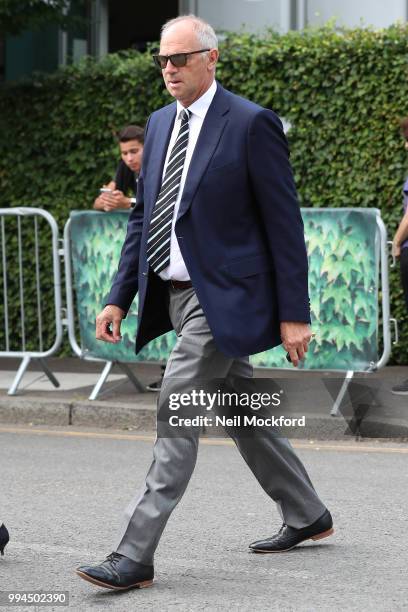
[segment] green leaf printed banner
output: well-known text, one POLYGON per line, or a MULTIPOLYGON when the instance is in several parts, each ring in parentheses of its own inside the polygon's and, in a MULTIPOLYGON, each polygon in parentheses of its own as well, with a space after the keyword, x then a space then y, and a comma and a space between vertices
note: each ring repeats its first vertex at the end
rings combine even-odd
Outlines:
MULTIPOLYGON (((378 324, 379 240, 376 220, 378 209, 309 209, 302 209, 309 260, 309 285, 313 330, 316 335, 310 344, 307 358, 301 367, 307 369, 365 370, 378 360, 378 324)), ((106 301, 117 266, 126 231, 128 212, 102 213, 91 211, 71 213, 71 242, 74 286, 82 350, 87 357, 128 362, 143 361, 166 361, 175 341, 175 333, 171 332, 152 341, 136 356, 134 350, 134 342, 137 324, 137 297, 122 325, 122 342, 115 346, 95 340, 95 319, 106 301)), ((252 365, 275 368, 288 367, 283 348, 278 347, 251 357, 252 365)))

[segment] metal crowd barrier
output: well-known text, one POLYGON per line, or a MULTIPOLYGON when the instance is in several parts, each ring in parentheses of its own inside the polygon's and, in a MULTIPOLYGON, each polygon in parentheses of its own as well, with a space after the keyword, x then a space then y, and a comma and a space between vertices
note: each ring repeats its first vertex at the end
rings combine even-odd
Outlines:
MULTIPOLYGON (((79 358, 105 363, 103 371, 89 399, 96 399, 114 366, 119 366, 140 392, 145 389, 127 364, 139 362, 165 363, 174 344, 175 334, 171 332, 152 341, 136 356, 133 349, 137 323, 137 297, 122 325, 122 341, 117 346, 96 341, 94 330, 95 318, 106 299, 116 270, 127 225, 128 211, 120 211, 108 214, 92 211, 73 211, 64 229, 64 249, 58 249, 58 230, 54 218, 44 210, 36 208, 0 209, 2 270, 5 350, 0 352, 0 356, 23 358, 9 393, 15 394, 30 361, 37 358, 53 385, 59 386, 44 360, 57 351, 61 343, 63 323, 67 326, 70 345, 79 358), (38 216, 47 220, 52 232, 55 338, 51 348, 44 349, 43 334, 38 216), (7 236, 5 221, 6 216, 15 216, 17 220, 17 249, 21 347, 16 350, 10 341, 7 236), (35 271, 35 290, 30 293, 36 304, 38 328, 38 350, 27 350, 25 322, 26 304, 25 274, 23 259, 24 244, 21 223, 23 217, 33 217, 31 264, 35 271), (64 254, 67 309, 67 320, 63 319, 61 304, 60 256, 64 254)), ((394 322, 397 337, 396 321, 390 318, 388 275, 388 259, 386 230, 378 209, 302 209, 309 254, 309 278, 312 301, 312 321, 316 322, 317 337, 311 341, 307 362, 301 365, 301 370, 343 371, 345 378, 331 413, 337 416, 340 405, 355 372, 372 372, 387 364, 391 350, 390 322, 394 322), (339 287, 344 295, 348 320, 344 323, 342 306, 332 307, 340 299, 339 287), (379 323, 380 313, 382 317, 382 349, 380 353, 379 323), (378 304, 381 291, 381 312, 378 304)), ((288 367, 284 349, 279 347, 251 357, 251 362, 257 367, 284 369, 288 367)))
POLYGON ((36 360, 53 385, 58 388, 60 384, 47 365, 45 359, 56 353, 61 344, 63 332, 62 325, 61 296, 61 281, 57 224, 51 214, 40 208, 15 207, 0 210, 1 273, 3 312, 3 326, 4 350, 0 350, 0 357, 21 358, 22 360, 8 393, 14 396, 31 361, 36 360), (50 228, 52 237, 49 247, 51 251, 54 302, 52 311, 48 303, 44 308, 43 297, 40 252, 40 236, 39 222, 40 218, 44 219, 50 228), (29 219, 33 221, 29 226, 32 239, 32 249, 29 262, 31 269, 34 269, 35 287, 27 287, 26 282, 28 276, 24 261, 25 251, 28 247, 24 242, 24 230, 23 223, 29 219), (33 350, 28 347, 33 344, 33 338, 28 336, 26 313, 29 309, 36 312, 37 326, 37 336, 34 343, 37 350, 33 350), (45 310, 47 317, 54 316, 54 338, 50 347, 45 347, 44 328, 45 310), (12 281, 16 284, 16 278, 10 279, 11 261, 14 257, 14 271, 18 269, 18 304, 11 303, 10 286, 12 281), (7 219, 13 216, 17 222, 16 234, 12 237, 6 232, 7 219), (10 329, 12 313, 16 307, 20 312, 18 329, 10 329))
MULTIPOLYGON (((126 362, 114 355, 110 358, 108 354, 108 359, 104 358, 103 350, 107 351, 111 348, 100 343, 101 356, 94 355, 89 349, 86 343, 78 344, 75 331, 76 324, 83 324, 90 323, 92 328, 91 334, 94 338, 94 316, 92 321, 85 321, 77 316, 77 309, 75 304, 74 291, 78 301, 78 296, 73 282, 72 261, 73 257, 71 245, 71 218, 66 223, 64 230, 64 256, 66 289, 67 311, 67 323, 68 335, 71 347, 74 352, 79 358, 91 361, 105 363, 103 370, 96 384, 89 397, 90 400, 94 400, 98 397, 105 382, 115 366, 118 366, 133 384, 138 392, 145 392, 145 387, 129 367, 126 362)), ((92 215, 97 214, 102 221, 110 218, 103 213, 92 213, 92 215)), ((102 299, 97 308, 101 308, 103 301, 102 299)), ((89 248, 92 248, 92 241, 89 241, 89 248)), ((112 214, 122 216, 122 212, 112 214)), ((114 273, 114 269, 106 274, 114 273)), ((137 311, 133 313, 137 318, 137 311)), ((84 266, 88 263, 84 261, 84 266)), ((104 241, 104 246, 107 246, 104 241)), ((127 221, 127 214, 125 214, 127 221)))
MULTIPOLYGON (((309 254, 309 278, 312 303, 312 323, 316 324, 316 337, 311 343, 306 361, 299 367, 301 371, 313 370, 345 372, 345 379, 332 410, 333 415, 338 414, 340 405, 355 372, 371 372, 384 366, 388 361, 391 349, 388 274, 388 261, 386 230, 378 210, 358 208, 328 209, 302 209, 309 254), (338 307, 336 316, 330 316, 330 291, 336 301, 340 284, 347 303, 351 305, 348 309, 348 323, 344 324, 342 308, 338 307), (381 290, 381 299, 383 348, 380 355, 379 326, 380 311, 378 298, 381 290), (341 337, 347 331, 354 341, 346 338, 347 348, 341 337), (325 342, 324 333, 330 328, 330 342, 325 342)), ((73 350, 82 358, 106 361, 106 367, 90 398, 95 399, 115 363, 122 364, 141 361, 166 362, 176 337, 171 332, 151 342, 136 356, 134 352, 134 341, 137 324, 137 297, 122 325, 122 342, 111 346, 95 340, 94 320, 106 298, 119 260, 121 248, 126 231, 128 212, 124 211, 107 214, 93 211, 73 211, 65 228, 66 274, 70 339, 73 350), (76 341, 74 325, 76 315, 80 336, 80 343, 76 341), (76 307, 73 303, 73 290, 76 298, 76 307)), ((285 351, 279 347, 251 357, 254 367, 291 369, 285 358, 285 351)))

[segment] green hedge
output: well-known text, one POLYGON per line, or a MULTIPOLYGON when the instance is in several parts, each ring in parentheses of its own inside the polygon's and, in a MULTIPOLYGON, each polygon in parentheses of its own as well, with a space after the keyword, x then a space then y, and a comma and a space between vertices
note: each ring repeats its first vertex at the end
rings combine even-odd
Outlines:
MULTIPOLYGON (((398 127, 399 118, 408 114, 408 82, 407 77, 408 27, 394 26, 378 32, 360 29, 336 32, 328 28, 279 35, 273 32, 262 38, 245 34, 229 34, 220 46, 221 57, 217 77, 224 86, 277 112, 292 124, 289 136, 293 167, 302 205, 327 207, 364 206, 380 208, 391 237, 400 219, 402 210, 401 186, 405 175, 406 157, 398 127)), ((127 52, 108 56, 98 63, 90 59, 63 69, 50 76, 37 76, 31 81, 4 87, 0 91, 0 206, 31 205, 44 207, 54 215, 62 228, 71 209, 89 209, 101 183, 112 177, 117 158, 117 147, 112 136, 115 130, 129 122, 143 124, 150 113, 171 100, 148 53, 127 52)), ((398 272, 394 270, 391 276, 392 312, 400 321, 401 340, 393 356, 395 363, 408 363, 408 319, 403 301, 398 272)))

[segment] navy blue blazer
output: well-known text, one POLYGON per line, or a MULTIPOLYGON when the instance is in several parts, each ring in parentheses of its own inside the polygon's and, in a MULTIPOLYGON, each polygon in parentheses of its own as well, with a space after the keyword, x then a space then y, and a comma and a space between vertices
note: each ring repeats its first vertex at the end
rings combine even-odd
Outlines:
MULTIPOLYGON (((280 344, 280 321, 309 322, 308 276, 307 259, 302 220, 290 164, 287 144, 279 118, 272 112, 233 94, 217 84, 217 90, 205 118, 191 161, 175 226, 175 230, 182 255, 200 303, 218 348, 227 355, 235 357, 253 354, 280 344)), ((176 102, 150 115, 146 129, 142 170, 139 178, 137 203, 130 216, 118 270, 107 302, 118 306, 127 312, 135 295, 139 291, 139 319, 136 342, 136 353, 152 339, 172 329, 168 313, 168 290, 165 283, 148 269, 146 246, 150 218, 160 187, 165 157, 176 114, 176 102)))

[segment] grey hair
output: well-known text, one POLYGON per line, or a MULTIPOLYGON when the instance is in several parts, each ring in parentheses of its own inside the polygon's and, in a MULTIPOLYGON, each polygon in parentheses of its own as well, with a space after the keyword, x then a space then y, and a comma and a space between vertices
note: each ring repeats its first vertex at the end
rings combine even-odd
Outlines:
POLYGON ((218 39, 212 26, 202 19, 192 14, 187 15, 181 15, 166 22, 161 29, 161 38, 175 24, 185 21, 189 21, 192 23, 194 31, 200 44, 204 48, 218 49, 218 39))

